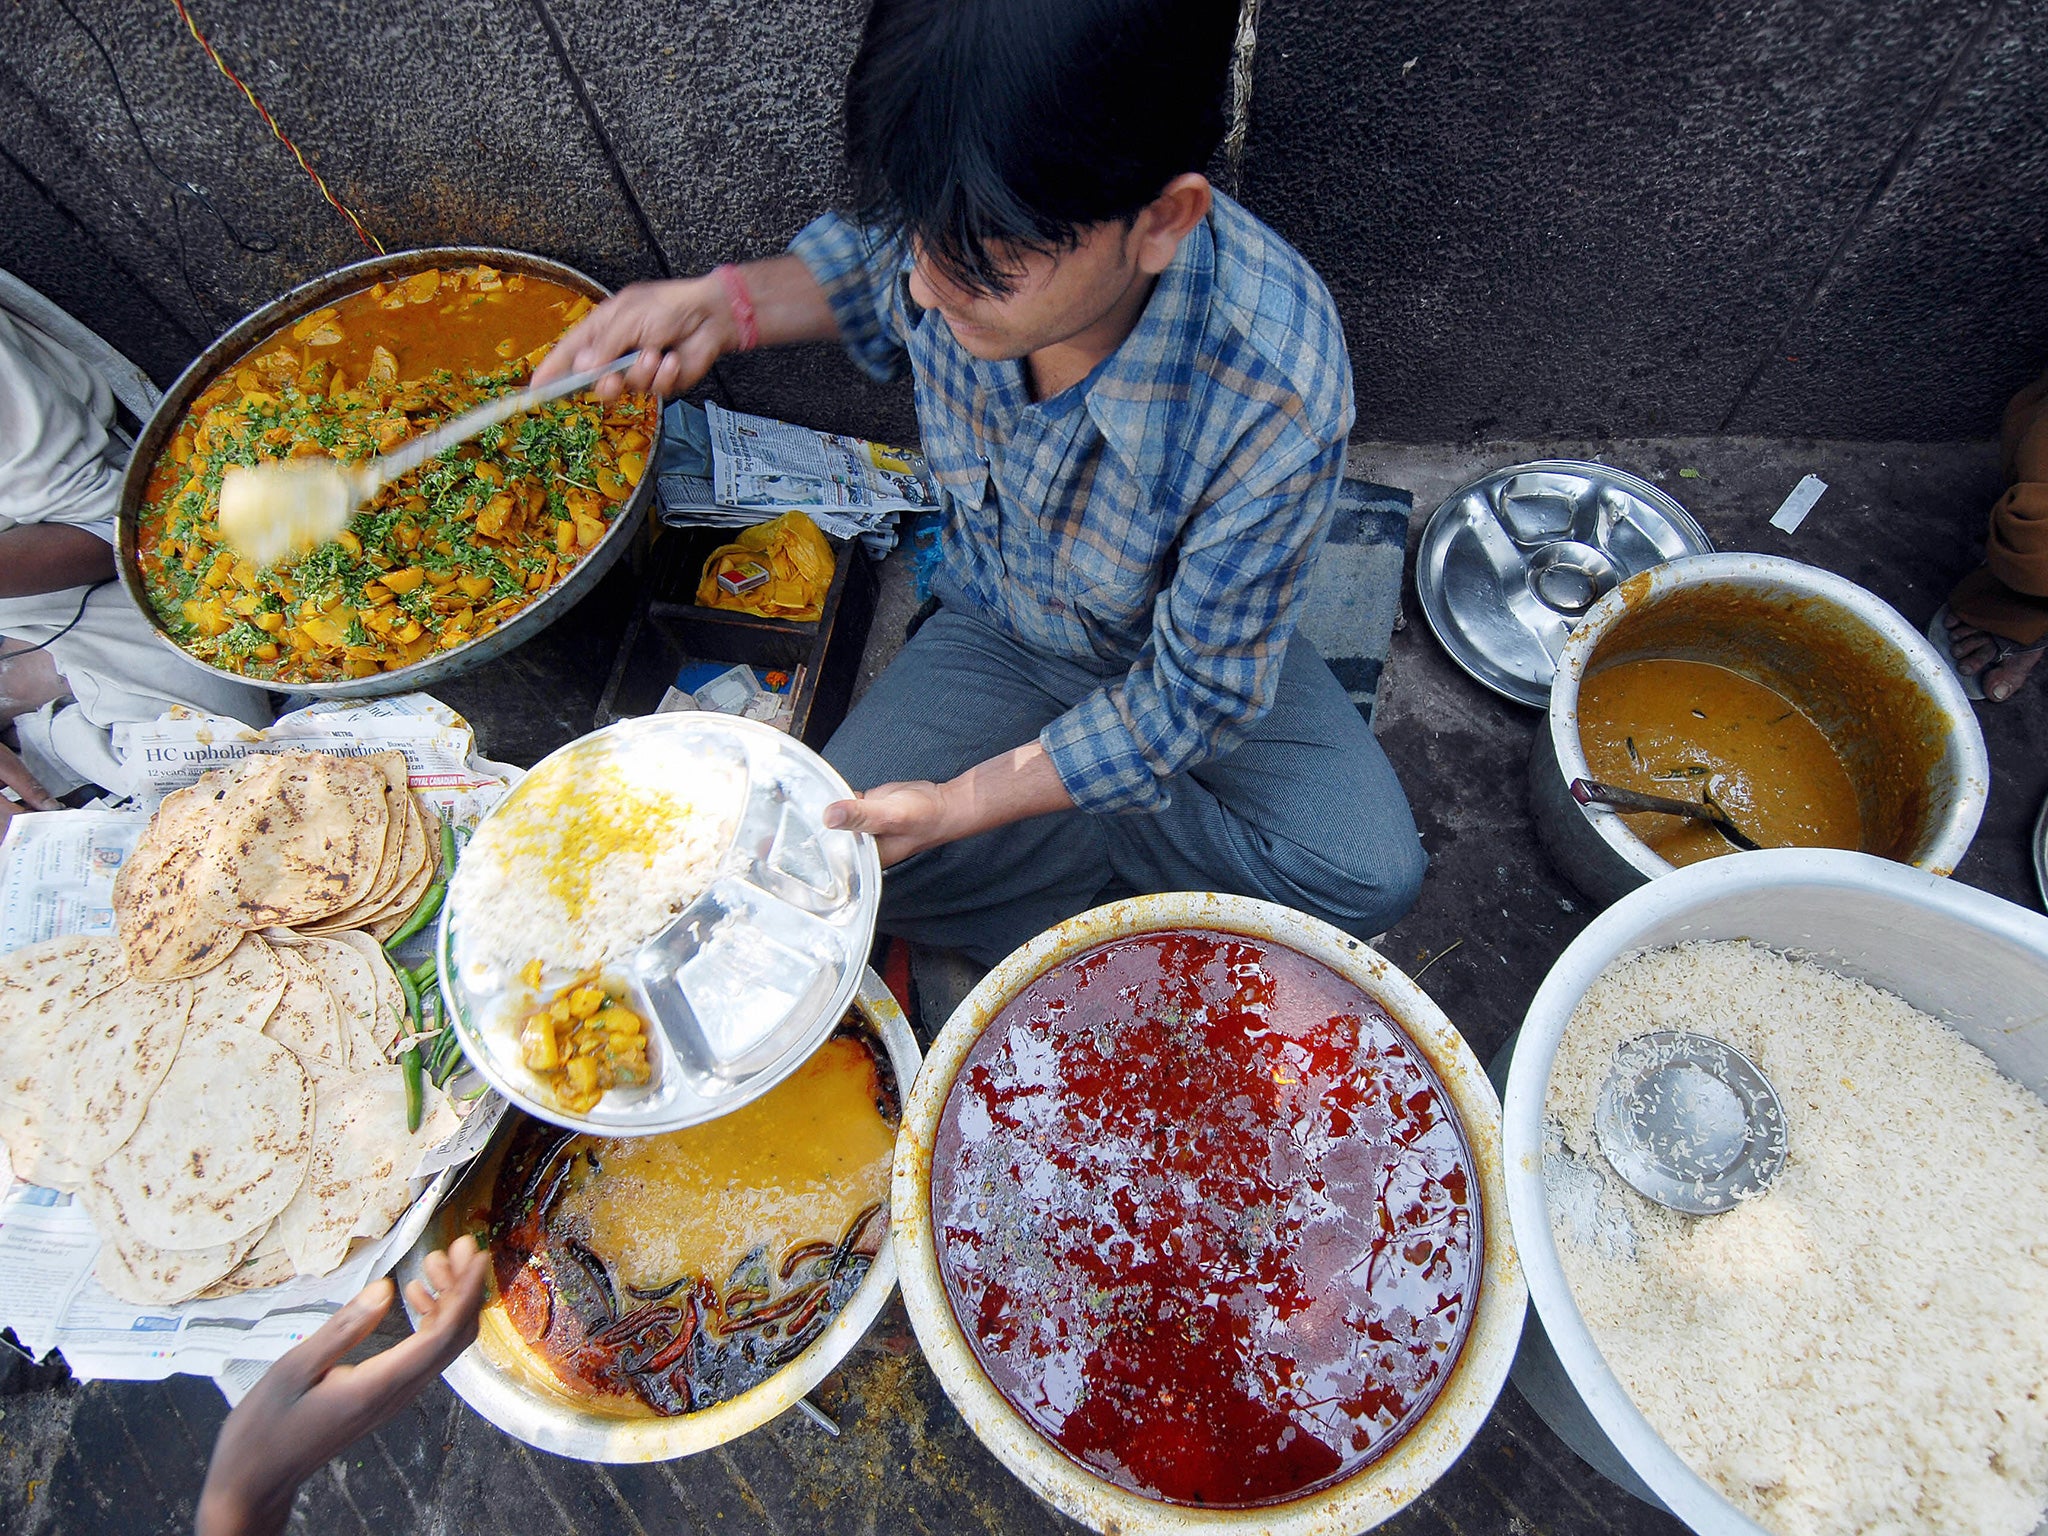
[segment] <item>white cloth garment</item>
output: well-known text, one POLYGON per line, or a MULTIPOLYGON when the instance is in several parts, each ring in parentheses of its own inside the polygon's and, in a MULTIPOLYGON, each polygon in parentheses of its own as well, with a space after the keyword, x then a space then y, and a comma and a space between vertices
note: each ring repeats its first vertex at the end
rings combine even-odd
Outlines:
MULTIPOLYGON (((108 738, 113 724, 152 720, 179 702, 261 726, 273 718, 266 691, 218 678, 172 655, 117 583, 90 592, 84 587, 0 600, 0 635, 35 645, 49 640, 49 654, 74 700, 18 719, 24 760, 56 794, 87 781, 124 790, 108 738), (82 609, 83 617, 73 629, 58 635, 82 609)), ((111 544, 116 540, 114 511, 129 445, 116 429, 114 397, 107 383, 72 350, 7 305, 0 302, 0 530, 37 523, 64 523, 88 529, 111 544)))

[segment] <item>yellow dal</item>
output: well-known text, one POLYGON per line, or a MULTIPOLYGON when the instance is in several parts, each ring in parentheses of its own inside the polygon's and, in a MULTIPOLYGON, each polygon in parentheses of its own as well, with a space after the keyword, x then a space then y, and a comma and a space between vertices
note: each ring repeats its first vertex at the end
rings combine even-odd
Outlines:
POLYGON ((878 1110, 879 1075, 873 1056, 860 1041, 842 1036, 828 1041, 803 1067, 761 1099, 708 1123, 660 1136, 595 1140, 589 1144, 603 1171, 564 1196, 562 1211, 588 1222, 590 1248, 609 1259, 620 1282, 640 1289, 656 1289, 684 1275, 707 1276, 720 1286, 750 1252, 765 1245, 772 1264, 797 1243, 838 1239, 861 1209, 887 1199, 895 1131, 878 1110))

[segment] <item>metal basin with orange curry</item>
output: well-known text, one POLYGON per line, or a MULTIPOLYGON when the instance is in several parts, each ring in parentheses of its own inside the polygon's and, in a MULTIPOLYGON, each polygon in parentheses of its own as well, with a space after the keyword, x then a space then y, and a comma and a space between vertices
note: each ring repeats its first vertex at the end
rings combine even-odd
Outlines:
POLYGON ((625 547, 651 496, 660 417, 652 399, 632 395, 607 404, 587 394, 548 403, 457 448, 379 492, 339 537, 298 559, 259 569, 224 546, 217 523, 220 478, 230 466, 324 454, 353 464, 388 451, 485 399, 520 386, 559 336, 607 291, 575 270, 517 252, 447 247, 379 258, 330 272, 256 311, 215 342, 172 387, 142 433, 121 490, 119 568, 125 586, 158 635, 185 661, 237 680, 319 695, 365 696, 417 689, 486 661, 545 625, 588 590, 625 547))
POLYGON ((1840 576, 1780 557, 1729 553, 1681 559, 1632 578, 1602 598, 1564 644, 1551 694, 1547 728, 1537 731, 1531 760, 1530 807, 1546 850, 1567 877, 1594 899, 1606 902, 1678 865, 1735 854, 1732 844, 1706 822, 1580 806, 1567 791, 1577 777, 1717 807, 1763 847, 1831 847, 1860 851, 1948 875, 1969 845, 1986 802, 1988 766, 1982 735, 1952 673, 1918 632, 1879 598, 1840 576))
POLYGON ((417 1275, 426 1254, 465 1231, 488 1241, 493 1273, 477 1340, 445 1374, 454 1391, 499 1428, 540 1449, 596 1462, 643 1462, 683 1456, 728 1442, 788 1410, 844 1358, 885 1305, 897 1278, 887 1199, 900 1107, 921 1063, 907 1020, 871 971, 846 1022, 791 1078, 729 1115, 661 1135, 613 1138, 576 1132, 512 1112, 396 1270, 401 1282, 417 1275))

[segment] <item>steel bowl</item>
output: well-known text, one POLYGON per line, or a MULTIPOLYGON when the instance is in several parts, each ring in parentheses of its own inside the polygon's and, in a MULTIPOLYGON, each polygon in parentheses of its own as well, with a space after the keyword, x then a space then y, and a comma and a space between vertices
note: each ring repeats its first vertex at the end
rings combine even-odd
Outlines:
MULTIPOLYGON (((847 1356, 885 1306, 898 1278, 894 1230, 887 1234, 863 1282, 845 1306, 801 1354, 767 1380, 733 1398, 700 1411, 667 1418, 627 1417, 600 1412, 552 1383, 537 1364, 521 1357, 486 1330, 443 1374, 452 1391, 498 1428, 538 1449, 586 1461, 621 1463, 669 1460, 720 1446, 772 1420, 810 1392, 847 1356)), ((876 1042, 900 1104, 907 1102, 922 1061, 908 1022, 878 976, 867 971, 854 1004, 876 1042)), ((468 1176, 443 1200, 432 1221, 392 1272, 401 1287, 422 1276, 425 1257, 467 1231, 465 1217, 485 1194, 470 1184, 495 1163, 490 1154, 516 1123, 517 1111, 510 1111, 468 1176)))
MULTIPOLYGON (((216 678, 259 687, 272 685, 213 665, 184 650, 166 630, 145 592, 137 556, 138 520, 150 474, 193 401, 223 372, 239 362, 275 332, 319 308, 379 282, 398 279, 429 268, 481 264, 545 279, 601 302, 611 291, 577 269, 536 255, 498 248, 447 246, 395 253, 345 266, 308 281, 249 314, 205 348, 164 395, 138 439, 122 481, 117 510, 117 570, 123 586, 157 638, 184 663, 216 678)), ((423 690, 495 659, 552 624, 591 591, 628 548, 646 516, 657 478, 651 471, 644 476, 600 540, 567 576, 494 630, 405 667, 358 679, 277 684, 278 690, 322 698, 366 698, 423 690)))
POLYGON ((1420 1496, 1461 1454, 1491 1410, 1506 1377, 1522 1324, 1527 1294, 1508 1223, 1498 1137, 1498 1098, 1475 1057, 1443 1013, 1411 979, 1368 946, 1321 921, 1271 903, 1216 893, 1171 893, 1131 898, 1079 915, 1038 936, 1003 960, 959 1006, 941 1033, 907 1105, 893 1169, 891 1235, 900 1245, 905 1305, 924 1354, 950 1399, 985 1445, 1033 1492, 1094 1531, 1129 1536, 1229 1533, 1235 1536, 1350 1536, 1380 1523, 1420 1496), (1434 1069, 1463 1124, 1477 1179, 1484 1244, 1477 1303, 1464 1347, 1438 1397, 1404 1438, 1345 1480, 1286 1502, 1230 1510, 1193 1508, 1145 1498, 1091 1474, 1039 1435, 988 1380, 953 1312, 939 1268, 932 1220, 931 1163, 943 1108, 966 1055, 1003 1007, 1051 965, 1116 938, 1175 929, 1203 929, 1262 938, 1318 960, 1361 987, 1397 1021, 1434 1069))
POLYGON ((1768 1536, 1663 1442, 1608 1368, 1571 1294, 1551 1228, 1544 1156, 1544 1109, 1553 1062, 1570 1019, 1591 983, 1614 961, 1639 949, 1702 940, 1746 940, 1799 955, 1890 992, 1954 1028, 2012 1079, 2048 1100, 2048 919, 1980 891, 1895 862, 1845 850, 1766 850, 1682 868, 1629 894, 1592 922, 1565 951, 1544 979, 1506 1056, 1503 1126, 1507 1205, 1534 1309, 1513 1375, 1518 1389, 1563 1441, 1608 1478, 1709 1536, 1768 1536))
POLYGON ((1985 809, 1990 769, 1981 731, 1954 675, 1921 634, 1878 597, 1843 577, 1783 557, 1725 552, 1677 560, 1635 576, 1601 598, 1565 643, 1549 698, 1547 722, 1534 733, 1528 799, 1540 840, 1559 869, 1591 899, 1604 904, 1674 869, 1618 813, 1580 805, 1568 792, 1572 779, 1592 777, 1579 736, 1578 703, 1584 678, 1607 664, 1651 655, 1714 663, 1765 684, 1799 706, 1839 751, 1860 798, 1867 852, 1946 876, 1967 852, 1985 809))

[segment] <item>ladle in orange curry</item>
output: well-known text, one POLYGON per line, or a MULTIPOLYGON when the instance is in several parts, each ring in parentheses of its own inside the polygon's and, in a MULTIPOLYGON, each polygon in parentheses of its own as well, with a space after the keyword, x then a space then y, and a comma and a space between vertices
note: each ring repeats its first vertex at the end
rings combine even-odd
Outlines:
MULTIPOLYGON (((1864 833, 1855 787, 1831 741, 1794 704, 1773 689, 1721 666, 1672 658, 1645 658, 1619 662, 1587 676, 1579 695, 1579 733, 1592 776, 1604 782, 1675 798, 1699 800, 1706 795, 1761 845, 1857 849, 1864 833)), ((1732 852, 1732 845, 1710 825, 1673 816, 1634 813, 1628 824, 1655 852, 1676 866, 1732 852)))

